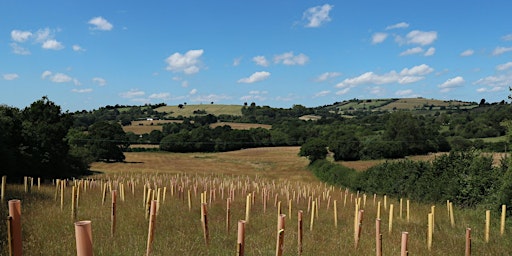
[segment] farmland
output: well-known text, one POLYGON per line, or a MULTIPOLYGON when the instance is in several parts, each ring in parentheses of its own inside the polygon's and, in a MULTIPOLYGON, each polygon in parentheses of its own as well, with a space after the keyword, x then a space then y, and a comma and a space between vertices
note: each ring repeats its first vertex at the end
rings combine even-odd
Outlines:
MULTIPOLYGON (((411 255, 460 255, 464 253, 464 235, 467 227, 472 228, 472 243, 473 255, 511 255, 512 245, 507 235, 500 235, 499 212, 492 208, 489 242, 485 242, 485 209, 463 209, 455 206, 453 227, 444 204, 435 205, 435 228, 431 250, 426 246, 427 213, 432 210, 432 205, 410 202, 410 215, 407 219, 405 199, 401 208, 399 198, 386 198, 382 195, 365 195, 320 183, 307 169, 307 159, 297 157, 298 147, 248 149, 222 153, 126 153, 126 163, 94 163, 92 169, 99 172, 85 181, 77 181, 77 186, 81 187, 76 220, 91 220, 95 255, 143 255, 146 251, 146 242, 148 231, 148 221, 145 217, 144 184, 154 189, 167 188, 166 197, 162 198, 156 220, 155 238, 152 245, 153 255, 233 255, 236 251, 236 222, 246 218, 246 195, 252 195, 249 219, 246 225, 245 255, 271 255, 275 253, 276 237, 277 201, 281 202, 281 213, 286 214, 284 234, 284 255, 297 255, 297 212, 303 210, 303 255, 375 255, 375 223, 379 201, 381 206, 381 230, 384 255, 397 255, 400 250, 400 240, 403 230, 409 233, 409 251, 411 255), (118 197, 117 212, 117 222, 115 234, 111 236, 111 205, 110 196, 102 203, 102 186, 109 184, 120 193, 121 183, 126 192, 124 200, 118 197), (207 196, 209 235, 209 246, 205 245, 200 219, 200 194, 203 190, 207 196), (364 210, 359 248, 354 247, 354 218, 356 197, 360 200, 359 208, 364 210), (226 198, 232 195, 231 212, 231 224, 226 231, 226 198), (314 212, 309 202, 314 201, 319 207, 314 212), (334 219, 334 200, 337 201, 337 215, 334 219), (186 201, 189 192, 191 200, 191 209, 186 201), (395 208, 391 215, 391 203, 395 208)), ((75 255, 73 220, 71 213, 71 180, 64 192, 64 201, 61 209, 60 191, 48 181, 41 188, 33 187, 31 193, 25 193, 22 185, 8 184, 6 199, 17 198, 22 200, 23 248, 25 255, 75 255)), ((5 203, 0 212, 6 217, 5 203)), ((0 233, 5 234, 5 223, 0 233)), ((4 240, 1 244, 5 251, 6 244, 4 240)), ((510 232, 508 226, 504 233, 510 232)))

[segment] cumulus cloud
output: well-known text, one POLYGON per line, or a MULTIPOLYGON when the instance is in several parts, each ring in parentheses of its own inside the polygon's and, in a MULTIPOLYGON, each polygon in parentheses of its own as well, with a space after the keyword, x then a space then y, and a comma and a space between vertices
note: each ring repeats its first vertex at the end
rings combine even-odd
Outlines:
POLYGON ((341 82, 336 85, 336 87, 341 88, 349 88, 357 86, 363 84, 375 84, 375 85, 392 83, 407 84, 413 83, 424 79, 424 76, 434 71, 432 68, 425 64, 423 64, 409 68, 405 68, 398 72, 393 70, 387 73, 380 75, 373 72, 367 72, 356 77, 348 78, 341 82))
POLYGON ((313 96, 316 97, 323 97, 328 95, 332 92, 328 90, 324 90, 319 92, 318 92, 313 96))
POLYGON ((137 97, 141 97, 145 95, 145 92, 137 89, 132 89, 129 91, 120 93, 119 96, 123 98, 126 98, 131 99, 137 97))
POLYGON ((472 56, 474 54, 474 50, 470 49, 468 49, 466 50, 461 53, 460 54, 461 57, 465 57, 472 56))
POLYGON ((424 56, 431 56, 435 54, 436 49, 434 47, 430 47, 425 53, 424 56))
POLYGON ((73 51, 80 52, 80 51, 84 51, 86 50, 79 45, 76 45, 76 44, 72 46, 73 51))
POLYGON ((278 64, 281 63, 285 65, 302 65, 306 64, 309 60, 309 57, 303 54, 302 53, 298 55, 294 55, 293 52, 288 52, 278 55, 274 56, 274 63, 278 64))
POLYGON ((105 19, 103 17, 99 16, 100 17, 95 17, 89 20, 88 23, 89 24, 94 26, 89 29, 94 30, 109 31, 113 29, 113 25, 105 19))
POLYGON ((99 77, 95 77, 92 79, 93 83, 94 83, 100 86, 104 86, 108 83, 107 82, 104 78, 99 77))
POLYGON ((208 95, 198 95, 192 98, 189 98, 194 102, 218 102, 223 100, 227 100, 231 99, 231 97, 226 95, 210 94, 208 95))
POLYGON ((44 49, 55 50, 59 50, 64 48, 64 47, 61 42, 59 42, 53 39, 51 39, 46 41, 42 44, 42 48, 44 49))
POLYGON ((259 71, 261 72, 256 72, 254 73, 250 76, 246 78, 241 78, 243 79, 238 80, 238 83, 252 83, 261 81, 265 80, 271 75, 269 72, 265 71, 259 71))
POLYGON ((317 77, 316 80, 318 82, 322 82, 336 77, 341 76, 341 73, 337 72, 325 72, 317 77))
POLYGON ((52 75, 52 72, 47 70, 43 72, 41 76, 42 79, 46 79, 48 77, 52 75))
POLYGON ((464 77, 458 76, 457 77, 451 78, 447 80, 443 83, 438 85, 438 86, 441 90, 441 92, 447 92, 456 87, 458 87, 465 83, 464 77))
POLYGON ((495 56, 503 54, 507 52, 512 51, 512 47, 497 47, 493 50, 492 55, 494 55, 495 56))
POLYGON ((498 71, 502 71, 512 68, 512 62, 506 62, 508 63, 501 64, 496 67, 496 68, 498 71))
POLYGON ((413 47, 415 48, 411 48, 404 51, 400 53, 400 56, 404 56, 416 54, 420 53, 424 51, 423 48, 419 47, 413 47))
POLYGON ((31 36, 32 38, 32 32, 29 31, 13 30, 11 32, 11 39, 16 42, 23 42, 27 41, 31 36))
POLYGON ((197 94, 198 90, 197 89, 194 89, 190 90, 189 94, 192 95, 193 95, 197 94))
POLYGON ((38 43, 43 43, 48 40, 54 38, 54 32, 52 31, 48 28, 43 28, 45 29, 39 29, 35 34, 35 41, 38 43))
POLYGON ((321 25, 330 21, 329 13, 332 9, 335 6, 327 4, 322 5, 324 6, 318 6, 312 7, 306 10, 303 14, 303 20, 307 20, 307 24, 304 26, 313 28, 321 26, 321 25))
POLYGON ((89 93, 93 91, 93 89, 91 88, 86 88, 82 89, 72 89, 72 92, 79 93, 89 93))
POLYGON ((252 101, 256 100, 261 101, 265 101, 267 98, 268 91, 258 91, 254 90, 249 92, 249 95, 242 96, 240 99, 240 100, 245 101, 252 101))
POLYGON ((379 33, 374 33, 372 37, 372 44, 378 44, 384 42, 388 35, 387 33, 377 32, 379 33))
POLYGON ((165 100, 170 99, 170 93, 168 93, 164 92, 166 93, 155 93, 148 96, 149 100, 150 99, 165 100))
POLYGON ((386 27, 386 30, 397 29, 401 28, 405 28, 409 27, 409 24, 405 22, 402 22, 392 25, 386 27))
POLYGON ((408 89, 404 90, 399 90, 395 92, 395 95, 401 97, 405 97, 410 95, 413 94, 413 90, 411 89, 408 89))
POLYGON ((233 66, 239 66, 241 62, 242 58, 243 57, 238 57, 240 58, 235 58, 233 61, 233 66))
POLYGON ((350 90, 352 88, 348 87, 345 87, 347 88, 344 88, 336 92, 336 95, 343 95, 347 94, 350 90))
POLYGON ((509 34, 504 36, 503 35, 502 40, 507 41, 512 41, 512 34, 509 34))
POLYGON ((19 75, 15 73, 10 73, 8 74, 3 74, 2 76, 4 80, 8 80, 9 81, 14 80, 20 77, 19 76, 19 75))
POLYGON ((174 72, 182 72, 186 74, 194 74, 200 71, 200 62, 199 58, 201 57, 204 52, 201 48, 198 50, 190 50, 184 54, 179 53, 177 52, 171 55, 165 60, 167 64, 166 70, 174 72))
POLYGON ((427 31, 413 30, 406 35, 406 41, 408 44, 412 44, 427 45, 432 44, 437 38, 437 32, 435 31, 427 31))
POLYGON ((487 87, 482 87, 477 90, 477 91, 482 92, 492 92, 501 91, 505 90, 509 88, 510 84, 512 84, 512 73, 508 72, 508 73, 490 76, 480 79, 472 84, 485 86, 487 87))
POLYGON ((253 62, 255 62, 257 66, 258 65, 266 67, 270 64, 269 63, 265 57, 263 56, 256 56, 252 58, 253 62))
POLYGON ((50 71, 47 70, 42 73, 41 78, 42 79, 44 80, 48 78, 51 82, 58 83, 67 83, 71 82, 75 85, 81 85, 81 84, 78 79, 72 77, 63 73, 56 73, 54 74, 50 71))
POLYGON ((29 55, 32 53, 29 50, 21 46, 16 43, 11 43, 10 45, 12 49, 13 53, 20 55, 29 55))

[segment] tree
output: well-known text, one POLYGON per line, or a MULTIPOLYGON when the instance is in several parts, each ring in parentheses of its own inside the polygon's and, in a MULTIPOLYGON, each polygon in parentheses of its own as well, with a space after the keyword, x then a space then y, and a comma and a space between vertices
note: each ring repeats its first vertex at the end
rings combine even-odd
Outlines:
POLYGON ((358 138, 353 134, 345 134, 330 142, 329 146, 329 150, 334 153, 334 161, 344 160, 349 161, 359 160, 360 158, 359 152, 361 147, 361 144, 358 138))
POLYGON ((5 106, 0 106, 0 162, 3 164, 0 164, 0 174, 11 176, 16 172, 16 167, 18 162, 21 162, 19 149, 22 139, 21 135, 22 125, 19 109, 9 107, 5 106))
POLYGON ((300 149, 299 156, 303 156, 309 158, 311 164, 317 160, 325 159, 327 155, 328 152, 326 148, 327 147, 327 143, 323 140, 319 138, 314 138, 309 140, 302 145, 300 149))
POLYGON ((128 148, 129 144, 128 139, 120 124, 116 122, 101 121, 92 125, 89 129, 89 142, 88 146, 91 153, 94 156, 95 160, 112 161, 123 161, 125 158, 123 151, 128 148))

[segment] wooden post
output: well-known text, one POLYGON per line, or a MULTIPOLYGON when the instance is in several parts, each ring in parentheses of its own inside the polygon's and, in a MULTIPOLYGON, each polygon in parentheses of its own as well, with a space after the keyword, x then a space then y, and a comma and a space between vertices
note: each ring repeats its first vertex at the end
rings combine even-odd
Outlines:
POLYGON ((77 188, 78 187, 74 186, 72 188, 72 194, 71 211, 71 216, 73 220, 76 220, 76 215, 77 197, 77 188))
POLYGON ((64 206, 64 196, 65 182, 63 179, 61 182, 61 192, 60 190, 61 194, 61 211, 63 210, 64 206))
POLYGON ((245 219, 246 223, 249 223, 250 215, 251 199, 251 194, 248 194, 246 197, 246 206, 245 219))
POLYGON ((500 232, 501 235, 504 235, 505 229, 506 210, 506 205, 502 205, 501 219, 500 232))
MULTIPOLYGON (((229 233, 230 225, 230 217, 231 213, 230 206, 230 199, 229 196, 226 200, 226 232, 229 233)), ((238 229, 240 229, 240 222, 238 225, 238 229)), ((244 226, 245 229, 245 220, 243 224, 244 226)), ((240 233, 240 230, 239 231, 240 233)))
MULTIPOLYGON (((245 221, 243 220, 239 220, 238 223, 237 245, 237 256, 244 256, 245 252, 245 221)), ((229 197, 227 200, 228 200, 229 203, 229 197)))
POLYGON ((489 241, 490 225, 490 219, 491 215, 490 214, 490 210, 486 210, 486 214, 485 229, 485 242, 488 243, 489 241))
POLYGON ((5 198, 5 194, 6 182, 6 176, 4 175, 3 177, 2 175, 1 191, 1 201, 3 202, 5 198))
POLYGON ((315 212, 315 200, 313 200, 312 203, 312 211, 310 215, 311 219, 310 220, 310 231, 314 230, 313 229, 314 220, 315 212))
POLYGON ((433 215, 434 214, 430 213, 428 215, 428 222, 427 239, 427 247, 430 252, 431 250, 432 245, 433 229, 433 215))
POLYGON ((201 208, 201 213, 202 219, 201 217, 202 223, 203 232, 205 243, 208 247, 209 243, 209 232, 208 227, 207 208, 207 203, 202 203, 201 208))
POLYGON ((376 221, 376 256, 382 256, 382 242, 381 225, 381 220, 377 218, 376 221))
POLYGON ((338 225, 337 209, 337 201, 335 200, 333 201, 334 217, 334 222, 336 228, 338 225))
POLYGON ((465 256, 470 256, 471 254, 471 228, 466 228, 466 235, 465 252, 465 256))
POLYGON ((12 227, 11 231, 12 235, 12 241, 13 255, 18 256, 18 255, 22 255, 22 239, 21 216, 21 201, 19 200, 16 199, 8 201, 9 215, 12 219, 11 223, 12 223, 11 227, 12 227))
POLYGON ((117 196, 117 192, 116 190, 112 190, 111 195, 111 205, 112 203, 111 210, 111 237, 114 237, 116 226, 116 212, 117 196))
POLYGON ((103 183, 102 196, 102 205, 104 205, 106 198, 107 187, 107 183, 105 183, 104 185, 103 183))
POLYGON ((277 228, 276 254, 274 255, 278 256, 282 256, 283 255, 284 239, 285 223, 285 219, 286 215, 285 214, 281 214, 278 219, 277 228))
POLYGON ((190 188, 187 193, 188 200, 188 204, 189 210, 190 211, 192 210, 192 206, 191 193, 190 188))
POLYGON ((408 224, 410 221, 410 201, 411 200, 407 199, 406 204, 406 218, 408 224))
POLYGON ((407 256, 408 254, 408 245, 407 247, 408 239, 408 232, 402 232, 401 245, 401 256, 407 256))
POLYGON ((432 228, 432 233, 436 232, 435 231, 435 206, 431 206, 432 221, 432 225, 431 230, 432 228))
POLYGON ((355 248, 357 249, 359 244, 360 239, 362 230, 362 225, 364 210, 359 210, 358 217, 358 222, 357 235, 355 244, 355 248))
POLYGON ((393 221, 393 211, 394 205, 392 204, 390 204, 389 215, 389 233, 393 232, 392 231, 393 221))
POLYGON ((453 206, 453 202, 451 202, 449 203, 450 213, 450 221, 452 229, 454 227, 455 227, 454 215, 453 206))
POLYGON ((7 242, 8 252, 8 256, 12 256, 13 255, 12 232, 12 217, 10 216, 9 215, 6 219, 7 231, 6 229, 7 235, 7 242))
POLYGON ((75 235, 77 252, 77 256, 93 256, 93 251, 92 232, 91 221, 87 220, 85 221, 79 221, 74 223, 75 229, 75 235))
POLYGON ((403 200, 404 199, 400 198, 399 205, 399 218, 402 219, 403 205, 403 200))
POLYGON ((298 212, 298 233, 297 237, 298 249, 298 255, 300 256, 302 255, 303 247, 303 212, 304 211, 300 210, 298 212))
POLYGON ((37 181, 38 190, 40 190, 41 180, 40 176, 39 178, 38 176, 37 181))
POLYGON ((377 214, 376 218, 379 219, 380 219, 381 215, 381 203, 382 202, 378 201, 377 208, 377 214))
POLYGON ((156 219, 156 215, 157 201, 155 200, 151 200, 150 207, 150 215, 148 231, 148 236, 146 252, 146 256, 147 256, 151 255, 152 249, 152 245, 154 238, 154 232, 156 219))

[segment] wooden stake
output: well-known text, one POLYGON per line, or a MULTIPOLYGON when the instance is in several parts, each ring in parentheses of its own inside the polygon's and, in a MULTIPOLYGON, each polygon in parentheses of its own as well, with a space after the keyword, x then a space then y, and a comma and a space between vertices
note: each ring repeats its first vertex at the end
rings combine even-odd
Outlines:
POLYGON ((245 219, 246 223, 249 223, 250 216, 251 200, 251 194, 248 194, 246 198, 246 208, 245 219))
POLYGON ((76 215, 77 215, 76 211, 77 205, 77 188, 78 187, 74 186, 72 188, 72 194, 71 211, 71 216, 73 220, 76 220, 76 215))
POLYGON ((501 219, 500 232, 501 235, 504 235, 505 229, 506 210, 506 205, 502 205, 501 219))
POLYGON ((12 217, 10 216, 9 215, 6 219, 7 231, 7 241, 8 251, 8 255, 11 256, 13 255, 13 249, 12 232, 12 217))
POLYGON ((154 238, 154 233, 156 218, 156 214, 157 202, 156 200, 152 200, 150 204, 150 216, 148 228, 148 236, 146 252, 146 256, 152 255, 151 254, 152 250, 152 245, 154 238))
POLYGON ((362 225, 364 210, 359 210, 358 217, 358 224, 356 240, 355 244, 355 248, 357 249, 359 244, 360 239, 362 230, 362 225))
POLYGON ((408 232, 402 232, 401 245, 401 256, 407 256, 408 254, 408 245, 407 247, 408 239, 408 232))
POLYGON ((117 196, 117 192, 116 190, 112 190, 111 195, 111 237, 114 237, 116 226, 116 212, 117 196))
POLYGON ((471 228, 466 228, 466 236, 465 252, 465 256, 470 256, 471 254, 471 228))
POLYGON ((392 204, 390 204, 389 215, 389 233, 393 232, 392 231, 393 223, 393 211, 394 205, 392 204))
POLYGON ((490 210, 486 210, 486 214, 485 231, 485 242, 487 243, 489 242, 490 224, 490 219, 491 215, 490 214, 490 210))
POLYGON ((2 175, 1 191, 1 201, 3 202, 5 198, 5 194, 6 182, 6 176, 4 175, 3 177, 2 175))
POLYGON ((453 203, 451 202, 449 203, 450 213, 450 217, 449 215, 450 219, 451 227, 453 228, 455 227, 454 214, 453 207, 453 203))
POLYGON ((313 229, 314 220, 315 212, 315 202, 313 199, 312 204, 312 211, 310 215, 311 219, 310 220, 310 231, 314 230, 313 229))
POLYGON ((406 218, 408 224, 410 221, 410 201, 411 200, 407 199, 406 204, 406 218))
POLYGON ((403 200, 404 199, 400 198, 399 205, 399 218, 402 219, 403 205, 403 200))
POLYGON ((381 225, 381 220, 377 218, 376 221, 376 256, 382 256, 382 242, 381 225))
POLYGON ((433 215, 434 214, 430 213, 428 215, 428 222, 427 239, 427 247, 430 252, 431 250, 432 245, 433 229, 433 215))
POLYGON ((304 211, 300 210, 298 212, 298 233, 297 237, 298 247, 298 255, 301 256, 303 251, 303 212, 304 211))
POLYGON ((337 207, 337 201, 335 200, 333 201, 334 217, 334 222, 336 229, 338 225, 337 207))
POLYGON ((202 203, 201 208, 201 213, 202 219, 201 217, 202 223, 203 233, 206 246, 210 245, 209 244, 209 232, 208 227, 207 208, 207 203, 202 203))
MULTIPOLYGON (((229 196, 226 200, 226 232, 229 233, 230 227, 230 217, 231 213, 230 206, 230 199, 229 196)), ((239 230, 240 228, 240 223, 239 221, 238 228, 239 230)), ((243 226, 245 227, 245 222, 244 220, 243 226)), ((239 231, 240 233, 240 230, 239 231)))
POLYGON ((278 219, 277 228, 276 254, 274 255, 278 256, 282 256, 283 254, 284 241, 285 221, 286 215, 282 214, 281 214, 278 219))
MULTIPOLYGON (((237 256, 244 256, 245 252, 245 221, 243 220, 239 220, 238 222, 238 226, 237 245, 237 256)), ((227 200, 228 200, 229 203, 229 197, 227 200)))
POLYGON ((377 214, 376 218, 379 219, 380 219, 381 215, 381 203, 382 202, 378 201, 377 208, 377 214))

